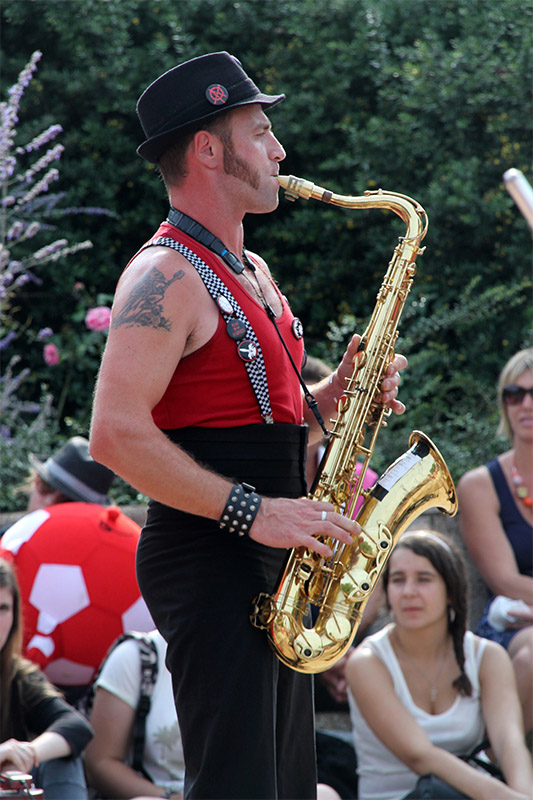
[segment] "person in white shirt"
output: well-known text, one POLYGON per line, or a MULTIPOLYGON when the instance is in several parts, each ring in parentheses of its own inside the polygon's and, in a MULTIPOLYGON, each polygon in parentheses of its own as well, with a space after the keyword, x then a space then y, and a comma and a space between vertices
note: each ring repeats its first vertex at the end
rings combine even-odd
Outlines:
POLYGON ((506 651, 496 643, 481 639, 466 629, 467 613, 467 577, 462 557, 452 542, 432 532, 419 531, 406 533, 393 550, 383 574, 384 590, 394 621, 379 632, 368 637, 353 651, 346 668, 354 741, 358 762, 359 800, 399 800, 410 795, 420 775, 432 774, 458 791, 457 797, 465 796, 477 800, 525 800, 531 796, 533 773, 531 759, 525 744, 523 724, 512 664, 506 651), (493 754, 504 775, 506 784, 460 759, 483 741, 488 736, 493 754))
POLYGON ((131 744, 136 712, 141 694, 141 666, 139 644, 133 639, 124 640, 114 649, 104 663, 96 682, 96 688, 90 719, 95 733, 91 748, 86 750, 85 761, 89 785, 106 798, 171 797, 175 800, 182 799, 185 769, 181 736, 174 704, 171 677, 165 663, 167 644, 159 632, 155 630, 148 635, 156 644, 158 669, 151 699, 150 709, 146 718, 143 758, 144 775, 133 770, 131 744))

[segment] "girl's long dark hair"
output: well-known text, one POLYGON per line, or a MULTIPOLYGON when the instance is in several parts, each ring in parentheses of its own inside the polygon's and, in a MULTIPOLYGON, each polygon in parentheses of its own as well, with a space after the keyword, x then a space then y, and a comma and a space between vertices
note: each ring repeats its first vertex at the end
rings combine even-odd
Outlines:
MULTIPOLYGON (((409 549, 417 555, 426 557, 444 581, 449 600, 448 615, 448 629, 452 638, 455 656, 460 669, 460 674, 451 684, 463 695, 472 696, 472 685, 464 670, 464 636, 467 629, 468 609, 468 582, 465 562, 459 549, 449 538, 433 532, 421 530, 405 533, 396 546, 395 551, 402 547, 409 549)), ((383 579, 386 596, 389 582, 389 559, 383 573, 383 579)))
POLYGON ((12 729, 13 721, 11 711, 11 701, 14 682, 24 683, 26 687, 26 696, 30 698, 34 692, 50 694, 58 694, 48 682, 43 683, 40 679, 36 684, 34 679, 41 675, 39 668, 21 655, 22 641, 22 619, 20 590, 14 570, 10 563, 4 559, 0 558, 0 588, 7 588, 11 594, 13 603, 13 622, 5 643, 0 653, 0 743, 12 735, 12 729))

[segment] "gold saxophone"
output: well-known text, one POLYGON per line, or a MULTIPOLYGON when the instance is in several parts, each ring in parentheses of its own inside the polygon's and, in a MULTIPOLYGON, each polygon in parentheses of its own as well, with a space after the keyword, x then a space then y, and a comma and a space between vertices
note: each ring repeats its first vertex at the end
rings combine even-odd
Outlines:
POLYGON ((445 461, 431 440, 423 433, 414 430, 409 439, 409 449, 388 468, 371 490, 363 490, 363 482, 379 432, 391 411, 376 400, 387 367, 393 358, 399 320, 416 271, 414 263, 428 227, 426 212, 416 201, 405 195, 379 190, 355 197, 338 195, 295 176, 278 176, 288 199, 311 198, 346 208, 378 208, 390 210, 400 216, 407 226, 406 235, 400 238, 377 296, 375 309, 362 339, 352 376, 348 380, 323 458, 309 498, 332 503, 338 513, 352 517, 359 497, 365 497, 356 519, 361 528, 361 539, 352 545, 343 545, 330 537, 320 537, 334 553, 328 559, 302 547, 290 551, 281 581, 273 594, 261 594, 254 599, 251 617, 252 624, 265 630, 278 657, 287 666, 304 673, 316 673, 328 669, 345 654, 354 639, 367 601, 395 545, 408 526, 424 511, 436 507, 451 517, 458 511, 455 487, 445 461), (314 626, 306 625, 310 603, 316 611, 314 626), (353 477, 358 457, 363 462, 359 477, 353 477))

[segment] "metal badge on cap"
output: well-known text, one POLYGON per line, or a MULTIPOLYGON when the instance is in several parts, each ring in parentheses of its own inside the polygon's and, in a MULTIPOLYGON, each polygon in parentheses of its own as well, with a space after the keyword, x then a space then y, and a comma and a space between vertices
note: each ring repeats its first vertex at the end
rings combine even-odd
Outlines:
POLYGON ((229 95, 228 91, 224 85, 220 84, 211 84, 206 90, 205 94, 206 98, 211 104, 216 106, 223 105, 228 101, 229 95))

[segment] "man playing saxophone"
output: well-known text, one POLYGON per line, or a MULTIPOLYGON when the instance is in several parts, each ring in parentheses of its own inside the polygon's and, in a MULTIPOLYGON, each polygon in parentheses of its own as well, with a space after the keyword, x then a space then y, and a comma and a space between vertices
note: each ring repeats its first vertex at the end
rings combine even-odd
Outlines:
MULTIPOLYGON (((168 642, 168 665, 172 673, 186 765, 185 798, 310 798, 316 796, 312 679, 287 668, 274 656, 263 633, 250 626, 249 613, 253 596, 272 590, 289 548, 307 547, 326 557, 331 549, 316 537, 328 536, 347 546, 358 537, 358 524, 334 512, 332 504, 306 498, 305 453, 307 441, 323 435, 313 413, 303 407, 298 371, 303 359, 302 328, 271 278, 265 261, 243 248, 243 219, 246 213, 267 213, 277 208, 279 165, 286 155, 264 111, 285 98, 261 93, 234 57, 222 51, 185 62, 156 79, 141 96, 137 109, 146 138, 137 153, 159 167, 171 204, 168 218, 128 265, 117 287, 108 342, 96 388, 91 437, 91 454, 151 498, 139 548, 137 566, 140 587, 156 624, 168 642)), ((312 389, 323 419, 330 419, 352 371, 360 337, 354 336, 333 376, 312 389)), ((401 414, 405 408, 397 398, 399 371, 407 365, 404 357, 395 355, 382 380, 380 402, 401 414)))

